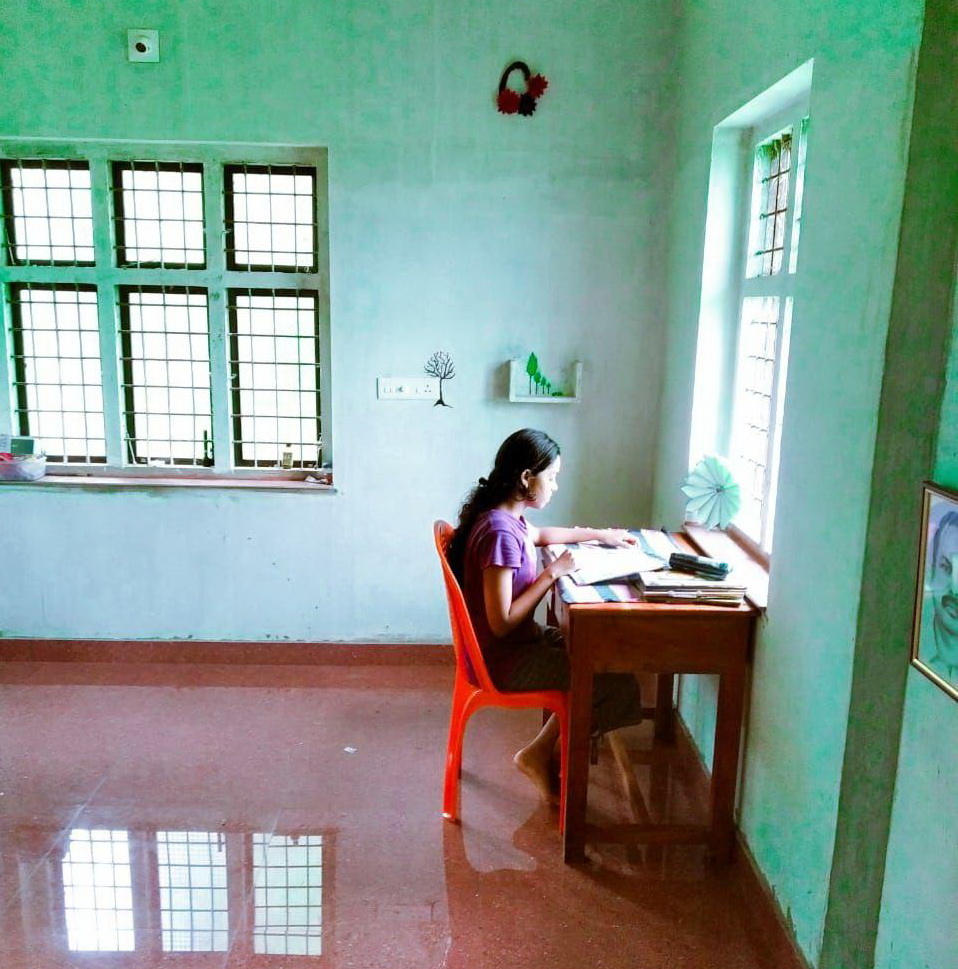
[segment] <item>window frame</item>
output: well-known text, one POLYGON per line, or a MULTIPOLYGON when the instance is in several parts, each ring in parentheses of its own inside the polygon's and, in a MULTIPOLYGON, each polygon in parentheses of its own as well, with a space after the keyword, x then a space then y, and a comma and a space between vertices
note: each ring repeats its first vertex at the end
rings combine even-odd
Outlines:
POLYGON ((781 426, 784 414, 789 346, 799 263, 798 253, 793 260, 792 241, 797 219, 802 215, 795 207, 799 183, 804 180, 802 139, 807 137, 807 131, 803 132, 803 119, 809 117, 809 98, 801 97, 780 109, 768 114, 742 130, 740 159, 742 194, 737 206, 741 249, 736 274, 736 315, 732 322, 734 329, 734 364, 727 432, 727 452, 734 467, 738 460, 734 447, 738 430, 743 422, 741 391, 744 365, 744 306, 749 299, 776 298, 779 302, 775 341, 775 363, 769 405, 770 411, 764 482, 761 498, 761 512, 757 534, 735 525, 736 532, 766 556, 770 556, 774 534, 774 522, 778 485, 781 426), (791 154, 781 266, 778 273, 749 275, 751 252, 756 156, 759 146, 787 130, 791 130, 791 154))
POLYGON ((242 483, 302 482, 308 475, 327 485, 332 483, 331 389, 328 223, 328 152, 323 147, 225 143, 181 143, 32 140, 0 138, 0 163, 40 160, 88 163, 91 176, 94 264, 21 263, 12 261, 7 219, 14 217, 7 198, 0 200, 5 239, 0 252, 0 287, 3 293, 0 332, 0 427, 20 434, 12 358, 12 311, 7 289, 12 285, 94 286, 97 296, 106 462, 101 464, 48 464, 48 476, 163 480, 242 483), (319 361, 318 409, 322 431, 322 466, 297 469, 233 466, 232 390, 229 358, 228 291, 253 289, 306 291, 315 294, 319 361), (148 467, 128 464, 121 346, 120 287, 198 288, 207 290, 212 412, 213 465, 148 467), (315 170, 315 272, 228 269, 226 254, 226 182, 228 165, 307 167, 315 170), (197 267, 122 265, 117 244, 114 167, 139 163, 202 165, 205 266, 197 267))

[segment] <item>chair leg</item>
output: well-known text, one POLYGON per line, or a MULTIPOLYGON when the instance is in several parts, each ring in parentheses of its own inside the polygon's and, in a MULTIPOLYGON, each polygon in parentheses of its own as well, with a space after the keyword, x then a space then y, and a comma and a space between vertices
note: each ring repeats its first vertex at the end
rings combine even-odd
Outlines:
POLYGON ((461 697, 457 694, 454 698, 450 722, 443 795, 443 818, 457 822, 459 814, 459 800, 464 734, 468 715, 461 697))

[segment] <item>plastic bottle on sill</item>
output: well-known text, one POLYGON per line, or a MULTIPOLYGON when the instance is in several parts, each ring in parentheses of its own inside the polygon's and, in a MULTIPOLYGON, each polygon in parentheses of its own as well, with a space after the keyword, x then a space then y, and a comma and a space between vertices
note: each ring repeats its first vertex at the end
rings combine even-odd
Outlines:
POLYGON ((293 465, 293 453, 291 444, 287 443, 283 452, 282 453, 281 465, 283 469, 288 470, 292 469, 293 465))

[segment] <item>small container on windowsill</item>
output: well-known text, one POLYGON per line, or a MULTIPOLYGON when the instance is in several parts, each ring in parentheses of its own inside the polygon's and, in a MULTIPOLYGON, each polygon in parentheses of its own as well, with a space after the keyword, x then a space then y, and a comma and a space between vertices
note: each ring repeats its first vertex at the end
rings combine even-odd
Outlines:
POLYGON ((30 454, 28 455, 15 455, 5 459, 0 459, 0 482, 26 482, 38 480, 46 475, 46 454, 30 454))

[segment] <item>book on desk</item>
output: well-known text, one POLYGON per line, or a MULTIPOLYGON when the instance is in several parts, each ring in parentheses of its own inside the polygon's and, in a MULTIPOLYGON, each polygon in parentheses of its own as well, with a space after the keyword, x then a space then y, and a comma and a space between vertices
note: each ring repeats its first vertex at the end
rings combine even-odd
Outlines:
POLYGON ((745 600, 746 586, 731 575, 704 575, 669 567, 670 560, 675 563, 675 553, 684 551, 666 531, 643 529, 631 531, 638 541, 635 546, 615 548, 589 543, 550 547, 551 553, 557 556, 569 548, 576 560, 577 568, 562 585, 568 582, 581 592, 570 591, 575 598, 588 601, 583 587, 605 587, 610 595, 602 594, 602 598, 632 599, 621 591, 623 586, 633 589, 646 601, 738 606, 745 600))

